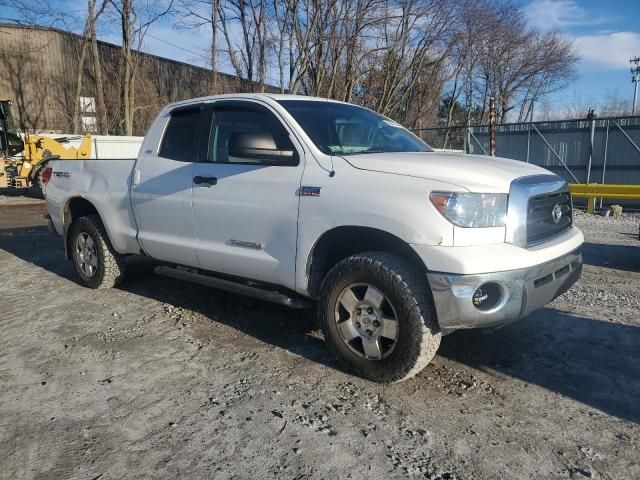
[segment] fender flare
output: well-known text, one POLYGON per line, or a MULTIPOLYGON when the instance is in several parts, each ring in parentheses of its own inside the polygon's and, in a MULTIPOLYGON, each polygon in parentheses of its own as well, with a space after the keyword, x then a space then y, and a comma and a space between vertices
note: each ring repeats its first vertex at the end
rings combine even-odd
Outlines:
POLYGON ((98 216, 102 223, 102 215, 93 202, 86 198, 78 195, 68 199, 65 204, 62 210, 62 227, 63 231, 62 233, 64 244, 65 257, 68 261, 72 259, 69 249, 69 238, 70 228, 73 223, 71 212, 71 202, 75 200, 82 200, 92 207, 94 214, 98 216))
POLYGON ((305 260, 304 270, 307 283, 306 288, 307 293, 313 297, 318 290, 321 282, 329 268, 335 264, 331 259, 327 262, 325 256, 327 252, 333 250, 333 246, 343 244, 338 240, 341 235, 353 238, 352 232, 357 231, 364 233, 365 240, 362 245, 353 245, 354 249, 346 245, 343 254, 337 256, 343 258, 357 252, 376 250, 385 251, 396 254, 410 261, 427 271, 428 267, 407 241, 393 233, 380 228, 356 225, 339 225, 323 232, 314 241, 305 260), (316 259, 320 260, 319 264, 314 263, 316 259))
POLYGON ((52 157, 49 157, 45 159, 44 159, 35 166, 28 174, 28 178, 32 183, 36 181, 40 172, 47 166, 49 161, 56 158, 52 157))

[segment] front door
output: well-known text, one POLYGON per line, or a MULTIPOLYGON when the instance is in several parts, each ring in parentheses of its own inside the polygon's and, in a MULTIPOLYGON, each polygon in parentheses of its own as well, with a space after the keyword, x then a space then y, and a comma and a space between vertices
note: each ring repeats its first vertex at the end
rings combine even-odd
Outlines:
POLYGON ((192 266, 197 266, 195 229, 192 212, 192 191, 194 166, 197 159, 198 133, 202 111, 201 104, 185 107, 180 107, 169 113, 165 124, 156 126, 150 134, 163 135, 158 151, 143 151, 133 173, 132 186, 132 201, 139 233, 139 240, 145 253, 157 259, 192 266))
POLYGON ((207 112, 211 120, 208 135, 200 134, 208 140, 200 143, 201 156, 206 160, 194 165, 193 210, 197 239, 197 256, 202 269, 283 285, 294 289, 299 192, 304 161, 275 112, 256 102, 234 100, 216 102, 207 112), (289 157, 278 158, 277 154, 262 158, 245 139, 257 139, 259 148, 265 140, 277 152, 289 152, 289 157), (237 141, 244 138, 244 145, 229 148, 230 144, 237 141))

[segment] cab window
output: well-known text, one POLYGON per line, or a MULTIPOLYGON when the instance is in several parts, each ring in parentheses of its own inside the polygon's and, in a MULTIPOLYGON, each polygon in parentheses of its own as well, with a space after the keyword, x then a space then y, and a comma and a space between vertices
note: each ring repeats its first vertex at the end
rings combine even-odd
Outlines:
POLYGON ((209 137, 207 161, 219 163, 270 165, 298 165, 298 156, 286 130, 278 119, 272 113, 258 107, 246 106, 221 106, 214 109, 209 137))
POLYGON ((170 119, 166 128, 159 152, 160 157, 187 162, 195 162, 197 159, 197 142, 198 124, 200 117, 201 110, 199 106, 198 107, 177 109, 172 112, 170 119))

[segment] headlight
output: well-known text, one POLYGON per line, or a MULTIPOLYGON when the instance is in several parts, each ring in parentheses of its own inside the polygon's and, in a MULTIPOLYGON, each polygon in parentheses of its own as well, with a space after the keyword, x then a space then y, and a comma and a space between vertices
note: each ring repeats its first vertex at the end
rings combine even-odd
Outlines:
POLYGON ((457 226, 471 228, 494 227, 504 226, 507 207, 508 194, 480 193, 436 192, 430 193, 430 200, 439 212, 452 223, 457 226))

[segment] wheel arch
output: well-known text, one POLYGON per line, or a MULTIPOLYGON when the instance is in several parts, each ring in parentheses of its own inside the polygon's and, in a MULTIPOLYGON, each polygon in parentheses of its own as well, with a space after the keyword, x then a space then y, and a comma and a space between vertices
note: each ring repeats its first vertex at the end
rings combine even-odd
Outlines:
POLYGON ((31 169, 28 174, 28 177, 31 182, 33 182, 37 180, 39 172, 40 172, 46 168, 51 158, 44 158, 31 169))
POLYGON ((337 226, 323 233, 315 242, 308 256, 306 264, 307 290, 311 297, 316 298, 320 289, 322 281, 331 268, 340 261, 354 254, 369 251, 378 251, 392 253, 397 255, 414 265, 417 265, 426 272, 427 268, 423 261, 417 253, 407 242, 395 235, 383 230, 374 227, 352 226, 337 226))
POLYGON ((67 259, 71 259, 71 254, 69 240, 70 228, 74 221, 81 217, 91 215, 97 215, 102 221, 102 218, 98 210, 92 202, 81 196, 76 196, 69 199, 66 203, 63 209, 63 234, 65 245, 65 254, 67 259))

